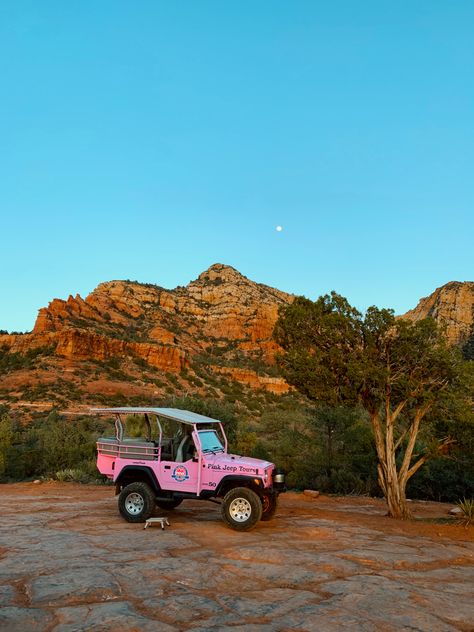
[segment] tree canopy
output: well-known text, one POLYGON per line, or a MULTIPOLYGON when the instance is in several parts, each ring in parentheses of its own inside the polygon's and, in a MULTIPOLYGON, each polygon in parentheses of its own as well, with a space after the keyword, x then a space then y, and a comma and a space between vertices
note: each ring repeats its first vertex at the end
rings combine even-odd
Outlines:
POLYGON ((282 309, 273 334, 286 353, 279 355, 279 365, 286 380, 313 401, 329 406, 362 406, 370 416, 378 459, 378 482, 387 500, 390 515, 403 518, 410 517, 405 492, 407 482, 429 457, 444 451, 451 441, 448 435, 429 445, 421 446, 417 443, 421 426, 442 415, 473 420, 471 410, 472 363, 464 361, 459 350, 449 347, 439 326, 431 318, 415 322, 396 318, 392 310, 370 307, 364 315, 350 305, 347 299, 333 292, 314 301, 299 296, 290 306, 282 309))

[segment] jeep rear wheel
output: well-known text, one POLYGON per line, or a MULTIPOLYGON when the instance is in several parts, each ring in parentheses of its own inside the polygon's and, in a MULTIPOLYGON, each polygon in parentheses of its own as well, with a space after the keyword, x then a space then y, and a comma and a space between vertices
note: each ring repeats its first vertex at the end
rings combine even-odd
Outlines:
POLYGON ((276 511, 278 495, 274 493, 265 493, 262 497, 262 514, 261 521, 267 521, 273 518, 276 511))
POLYGON ((125 520, 133 523, 144 522, 152 515, 155 505, 154 494, 150 487, 145 483, 141 482, 136 482, 130 484, 123 488, 119 496, 118 503, 120 513, 125 520))
POLYGON ((254 528, 261 518, 262 514, 262 504, 258 495, 252 490, 247 488, 239 487, 231 490, 226 494, 222 502, 221 512, 223 520, 232 528, 239 531, 246 531, 254 528))

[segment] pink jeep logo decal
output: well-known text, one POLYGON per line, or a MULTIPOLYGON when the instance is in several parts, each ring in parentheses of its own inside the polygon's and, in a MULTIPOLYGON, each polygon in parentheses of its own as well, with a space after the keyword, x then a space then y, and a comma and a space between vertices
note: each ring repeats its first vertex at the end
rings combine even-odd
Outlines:
POLYGON ((177 482, 181 482, 185 481, 190 478, 186 467, 185 467, 181 465, 174 468, 172 475, 172 479, 173 477, 177 482))

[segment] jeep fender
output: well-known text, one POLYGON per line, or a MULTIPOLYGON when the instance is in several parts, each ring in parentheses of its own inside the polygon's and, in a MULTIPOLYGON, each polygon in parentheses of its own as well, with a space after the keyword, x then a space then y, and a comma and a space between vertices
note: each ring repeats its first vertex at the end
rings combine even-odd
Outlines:
POLYGON ((128 465, 123 467, 115 481, 116 493, 119 493, 121 487, 133 482, 143 482, 148 484, 156 495, 161 491, 161 489, 154 471, 150 467, 135 465, 128 465))
POLYGON ((223 496, 231 489, 237 487, 248 487, 260 495, 264 492, 264 485, 262 480, 256 476, 252 477, 240 475, 228 475, 222 478, 215 491, 215 496, 223 496))

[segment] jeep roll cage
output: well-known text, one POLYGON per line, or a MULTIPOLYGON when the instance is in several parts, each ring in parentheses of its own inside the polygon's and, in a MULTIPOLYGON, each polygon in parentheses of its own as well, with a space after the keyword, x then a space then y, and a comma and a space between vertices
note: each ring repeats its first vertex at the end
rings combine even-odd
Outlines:
POLYGON ((210 424, 218 426, 224 440, 224 453, 227 453, 228 443, 226 435, 221 421, 200 414, 185 410, 170 408, 148 407, 123 407, 119 408, 95 408, 91 409, 92 413, 103 415, 107 415, 111 414, 115 416, 115 437, 119 442, 123 442, 124 428, 121 417, 123 415, 143 415, 147 429, 147 441, 151 442, 152 428, 149 416, 155 416, 159 433, 159 446, 161 446, 163 441, 163 430, 160 418, 167 419, 190 426, 197 432, 200 426, 203 431, 205 426, 210 424))

